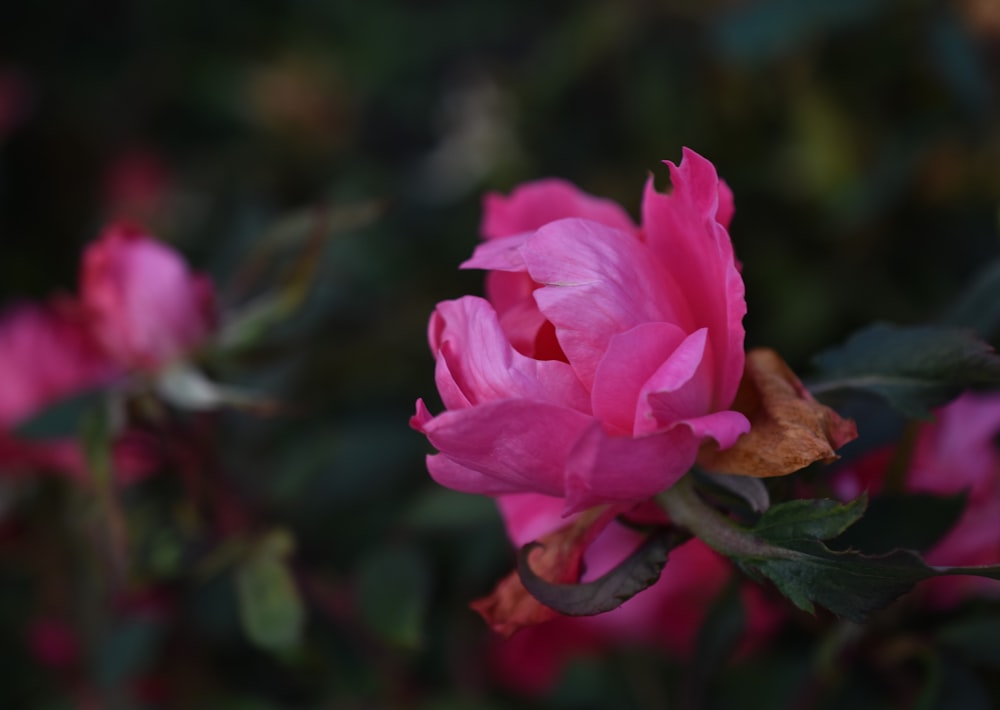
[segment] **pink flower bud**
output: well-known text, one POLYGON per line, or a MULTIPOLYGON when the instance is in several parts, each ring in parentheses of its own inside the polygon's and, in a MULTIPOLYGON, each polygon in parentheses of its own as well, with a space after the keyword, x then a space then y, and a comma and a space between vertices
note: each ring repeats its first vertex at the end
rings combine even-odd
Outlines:
POLYGON ((203 343, 216 324, 216 312, 212 284, 205 276, 192 273, 177 252, 131 225, 119 224, 109 227, 84 253, 81 280, 81 297, 96 338, 111 358, 125 367, 149 371, 158 369, 172 360, 183 357, 203 343))

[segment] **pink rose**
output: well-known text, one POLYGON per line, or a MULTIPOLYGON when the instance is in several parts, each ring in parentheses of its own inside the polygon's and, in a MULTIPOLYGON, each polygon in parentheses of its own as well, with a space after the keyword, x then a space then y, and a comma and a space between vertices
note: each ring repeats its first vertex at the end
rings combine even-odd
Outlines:
POLYGON ((440 452, 427 458, 430 474, 441 484, 461 491, 487 494, 536 493, 558 500, 565 515, 602 503, 632 505, 669 487, 690 469, 703 443, 711 440, 726 449, 750 428, 746 416, 730 409, 744 369, 744 288, 726 228, 733 213, 731 193, 706 159, 686 149, 680 167, 669 163, 673 192, 661 194, 647 181, 639 228, 618 205, 583 194, 566 183, 548 180, 521 186, 508 198, 488 196, 483 228, 487 240, 463 266, 487 269, 488 300, 471 296, 439 304, 429 323, 429 341, 436 360, 436 384, 447 411, 433 417, 421 400, 411 422, 440 452))
MULTIPOLYGON (((86 469, 82 453, 73 439, 61 439, 39 441, 27 440, 14 435, 17 427, 60 401, 89 390, 106 386, 122 373, 91 338, 80 305, 66 297, 44 305, 26 303, 12 306, 0 316, 0 471, 15 472, 44 469, 82 476, 86 469)), ((153 465, 148 445, 138 433, 126 433, 115 444, 115 462, 122 481, 136 480, 150 471, 153 465)))
MULTIPOLYGON (((925 557, 931 565, 959 566, 1000 564, 1000 452, 996 444, 1000 429, 1000 394, 978 394, 968 393, 936 412, 936 421, 921 426, 905 480, 907 491, 943 495, 967 493, 967 507, 956 525, 925 557)), ((892 463, 892 450, 882 450, 865 457, 838 474, 835 484, 838 495, 851 499, 867 489, 870 493, 880 492, 892 463)), ((1000 582, 979 577, 945 577, 927 581, 917 589, 933 606, 950 607, 969 596, 983 593, 1000 596, 1000 582)))
POLYGON ((33 442, 17 439, 13 434, 15 428, 60 400, 109 382, 117 371, 100 349, 88 336, 79 306, 65 298, 45 306, 25 303, 10 307, 0 318, 0 469, 13 470, 48 468, 74 473, 83 471, 82 455, 73 441, 33 442))
POLYGON ((0 377, 5 378, 0 393, 0 428, 10 428, 28 418, 49 404, 83 390, 108 382, 118 372, 87 333, 80 309, 74 302, 64 298, 45 306, 27 303, 12 306, 0 316, 0 377))
POLYGON ((96 338, 110 356, 124 367, 145 370, 155 370, 175 359, 182 357, 202 343, 216 325, 216 312, 212 285, 207 278, 189 271, 181 256, 169 247, 155 240, 139 229, 125 224, 118 224, 107 229, 84 253, 81 278, 81 298, 86 309, 96 338))
MULTIPOLYGON (((710 606, 721 592, 733 573, 731 564, 696 538, 670 552, 668 563, 658 582, 614 611, 591 617, 559 617, 549 622, 523 629, 509 639, 494 641, 491 658, 495 673, 504 684, 523 692, 538 693, 550 689, 567 661, 583 655, 598 656, 608 648, 639 645, 660 648, 678 659, 688 659, 693 652, 700 627, 710 606)), ((522 546, 565 524, 559 500, 533 494, 517 494, 497 498, 508 532, 515 545, 522 546)), ((634 550, 642 541, 645 535, 615 521, 606 528, 590 546, 585 554, 586 580, 594 578, 611 568, 634 550)), ((748 615, 745 643, 759 645, 777 626, 782 616, 777 606, 767 602, 756 585, 746 585, 742 590, 742 599, 748 615)))

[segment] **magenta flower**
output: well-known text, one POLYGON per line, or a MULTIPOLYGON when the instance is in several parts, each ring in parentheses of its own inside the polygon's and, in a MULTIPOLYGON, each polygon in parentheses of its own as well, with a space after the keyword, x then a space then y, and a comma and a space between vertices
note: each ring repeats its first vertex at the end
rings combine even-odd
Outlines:
POLYGON ((81 279, 81 299, 87 311, 95 337, 112 359, 128 369, 156 370, 172 360, 182 357, 204 341, 216 324, 215 300, 211 283, 206 277, 190 272, 180 254, 134 227, 120 223, 109 228, 84 252, 81 279))
POLYGON ((89 336, 78 305, 66 298, 44 306, 26 303, 10 307, 0 318, 0 469, 48 468, 79 474, 84 468, 81 453, 73 441, 30 442, 19 439, 12 434, 16 427, 60 400, 107 383, 117 375, 117 369, 89 336))
POLYGON ((521 186, 508 198, 488 196, 483 227, 486 240, 463 267, 488 269, 487 300, 471 296, 439 304, 429 323, 429 341, 436 360, 436 384, 447 411, 433 417, 421 400, 411 423, 440 451, 427 460, 430 473, 440 484, 462 491, 486 494, 535 493, 561 500, 564 515, 604 503, 632 505, 670 486, 690 469, 705 441, 726 449, 750 428, 746 416, 730 409, 744 370, 744 288, 727 230, 733 211, 731 194, 709 161, 686 149, 680 167, 668 162, 674 189, 665 195, 646 183, 640 228, 616 204, 584 194, 564 182, 549 180, 521 186))

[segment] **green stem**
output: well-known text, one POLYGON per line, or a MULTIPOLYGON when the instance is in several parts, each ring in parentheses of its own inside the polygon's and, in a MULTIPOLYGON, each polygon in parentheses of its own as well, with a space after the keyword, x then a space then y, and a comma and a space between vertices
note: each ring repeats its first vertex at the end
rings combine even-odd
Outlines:
POLYGON ((937 576, 957 576, 968 575, 1000 580, 1000 565, 984 565, 980 566, 934 566, 930 567, 937 576))
POLYGON ((727 556, 737 558, 769 558, 794 556, 793 552, 764 542, 744 527, 735 522, 704 501, 697 492, 693 476, 687 474, 671 487, 656 496, 657 502, 668 515, 673 523, 699 538, 716 551, 727 556))

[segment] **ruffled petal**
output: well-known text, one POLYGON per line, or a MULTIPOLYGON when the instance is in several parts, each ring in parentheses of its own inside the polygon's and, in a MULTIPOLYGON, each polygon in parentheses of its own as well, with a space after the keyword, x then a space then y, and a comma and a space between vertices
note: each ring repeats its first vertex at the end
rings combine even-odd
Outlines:
POLYGON ((520 491, 521 487, 519 483, 485 474, 481 471, 463 465, 443 454, 435 454, 426 456, 426 465, 431 478, 439 484, 457 491, 492 496, 516 493, 520 491))
POLYGON ((685 474, 694 464, 701 441, 688 426, 677 426, 660 433, 638 438, 622 437, 607 435, 596 422, 580 438, 568 459, 566 472, 566 515, 603 503, 640 502, 669 487, 685 474))
POLYGON ((469 296, 456 300, 439 303, 436 313, 442 324, 437 338, 438 346, 437 384, 447 408, 452 409, 508 398, 521 398, 553 403, 589 413, 589 397, 568 363, 552 360, 539 361, 525 356, 515 350, 504 333, 490 304, 481 298, 469 296))
POLYGON ((563 499, 549 496, 530 493, 499 496, 496 501, 501 513, 509 537, 515 546, 519 548, 568 524, 570 520, 563 516, 565 504, 563 499))
POLYGON ((686 418, 700 416, 711 410, 712 384, 711 356, 706 356, 707 338, 707 329, 700 329, 686 337, 642 386, 634 414, 634 433, 638 435, 647 434, 686 418))
POLYGON ((700 442, 709 437, 718 444, 719 449, 727 449, 734 445, 740 436, 749 432, 751 428, 751 424, 746 416, 740 412, 729 410, 723 410, 700 417, 688 419, 678 423, 677 425, 687 427, 700 442))
POLYGON ((744 285, 736 264, 730 239, 724 224, 731 215, 731 202, 711 163, 692 151, 685 149, 680 167, 668 163, 674 190, 669 194, 656 193, 650 180, 647 184, 643 205, 643 229, 650 248, 671 271, 689 308, 683 315, 691 319, 678 322, 688 333, 707 326, 715 361, 713 405, 716 409, 728 407, 736 393, 743 370, 744 356, 744 331, 742 320, 746 312, 744 285))
POLYGON ((519 233, 533 231, 550 222, 567 217, 579 217, 602 223, 614 228, 629 231, 637 229, 626 211, 613 201, 592 196, 580 190, 570 183, 559 179, 544 179, 516 187, 508 197, 493 192, 484 197, 481 232, 485 239, 491 240, 519 233))
POLYGON ((489 494, 519 492, 531 492, 560 497, 565 493, 564 473, 567 459, 583 433, 593 421, 591 417, 571 409, 552 404, 516 399, 493 402, 461 410, 444 412, 422 426, 431 444, 453 463, 480 473, 479 477, 466 477, 450 482, 438 478, 442 484, 464 492, 489 494))
POLYGON ((463 269, 478 269, 509 272, 524 272, 526 268, 519 250, 525 241, 531 237, 532 232, 524 232, 484 242, 478 245, 474 251, 472 256, 459 266, 463 269))
POLYGON ((634 236, 591 221, 567 218, 541 228, 520 248, 532 279, 545 285, 534 293, 541 311, 555 327, 558 340, 570 363, 586 387, 592 386, 595 373, 612 337, 645 322, 684 322, 692 320, 685 310, 686 303, 672 276, 634 236))
POLYGON ((596 371, 591 392, 591 402, 594 415, 603 422, 609 432, 630 435, 634 433, 637 406, 643 386, 685 339, 685 335, 680 328, 670 323, 657 322, 641 324, 625 332, 612 337, 596 371))

